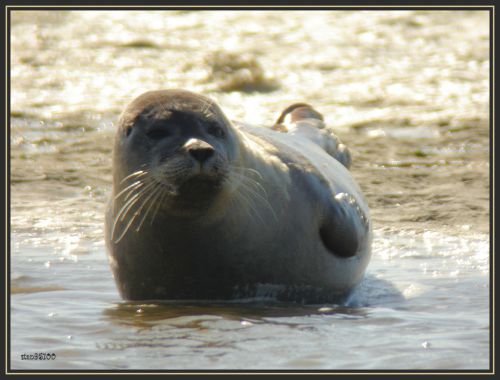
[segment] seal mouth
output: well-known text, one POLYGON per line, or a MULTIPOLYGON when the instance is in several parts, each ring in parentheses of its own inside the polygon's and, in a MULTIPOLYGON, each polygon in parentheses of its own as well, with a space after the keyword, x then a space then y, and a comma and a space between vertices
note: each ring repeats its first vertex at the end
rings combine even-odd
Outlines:
POLYGON ((222 192, 224 185, 224 179, 219 177, 215 178, 211 176, 201 175, 196 175, 188 178, 176 186, 176 191, 168 195, 163 202, 162 207, 166 213, 172 216, 186 216, 190 217, 197 216, 201 216, 209 213, 213 205, 217 204, 217 200, 222 192))
POLYGON ((215 180, 219 177, 220 171, 220 167, 211 163, 196 162, 192 162, 191 167, 186 174, 189 180, 193 179, 208 180, 208 181, 215 180))
POLYGON ((177 169, 170 173, 161 171, 154 176, 156 181, 167 187, 167 188, 174 189, 173 195, 193 194, 213 191, 221 189, 226 178, 226 170, 222 167, 218 165, 207 164, 192 162, 190 164, 177 169))
POLYGON ((204 209, 210 206, 223 189, 227 176, 227 171, 224 166, 211 163, 190 162, 188 165, 185 161, 184 165, 169 173, 162 171, 154 174, 154 180, 169 191, 164 200, 164 206, 172 211, 181 208, 194 212, 194 209, 204 209))
POLYGON ((207 176, 202 174, 193 176, 187 179, 179 185, 178 190, 178 195, 182 197, 201 197, 204 195, 209 195, 218 192, 223 186, 223 178, 215 178, 212 176, 207 176))

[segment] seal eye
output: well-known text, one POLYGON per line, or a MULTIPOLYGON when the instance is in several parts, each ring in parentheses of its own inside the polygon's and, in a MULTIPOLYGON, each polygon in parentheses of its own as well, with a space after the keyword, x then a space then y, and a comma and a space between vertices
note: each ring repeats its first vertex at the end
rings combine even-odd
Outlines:
POLYGON ((171 133, 168 129, 164 128, 153 128, 146 133, 149 138, 155 140, 161 140, 161 139, 169 137, 171 134, 171 133))
POLYGON ((216 125, 211 125, 208 129, 208 133, 218 138, 220 138, 224 136, 225 135, 224 130, 220 127, 216 125))

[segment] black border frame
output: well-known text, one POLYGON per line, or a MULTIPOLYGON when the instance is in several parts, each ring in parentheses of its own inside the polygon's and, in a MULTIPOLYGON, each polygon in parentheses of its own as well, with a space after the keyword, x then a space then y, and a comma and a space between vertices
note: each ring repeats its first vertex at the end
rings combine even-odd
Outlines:
POLYGON ((7 0, 2 6, 2 22, 6 23, 2 30, 6 33, 1 42, 5 41, 5 76, 1 78, 5 89, 5 145, 5 166, 3 166, 6 192, 5 201, 6 253, 5 260, 5 306, 6 328, 1 332, 5 342, 5 360, 2 365, 1 375, 41 375, 45 377, 63 375, 195 375, 257 375, 261 374, 278 375, 352 375, 376 377, 400 375, 410 375, 414 378, 421 378, 425 376, 460 375, 495 375, 495 260, 494 256, 495 250, 494 228, 495 220, 494 184, 495 174, 495 52, 495 23, 496 19, 494 1, 445 0, 436 5, 428 1, 404 0, 385 0, 383 5, 376 1, 357 1, 355 5, 350 1, 336 1, 334 5, 329 0, 308 2, 304 0, 272 1, 247 1, 243 3, 227 0, 218 0, 215 4, 198 0, 189 0, 159 1, 146 0, 139 5, 130 0, 87 1, 83 0, 46 0, 41 4, 34 1, 18 0, 7 0), (486 370, 364 370, 211 370, 86 370, 11 370, 10 333, 11 329, 10 318, 10 231, 10 125, 10 39, 11 11, 28 10, 159 10, 260 10, 411 10, 417 8, 423 10, 488 10, 490 15, 490 98, 490 117, 489 121, 490 135, 490 285, 490 368, 486 370))

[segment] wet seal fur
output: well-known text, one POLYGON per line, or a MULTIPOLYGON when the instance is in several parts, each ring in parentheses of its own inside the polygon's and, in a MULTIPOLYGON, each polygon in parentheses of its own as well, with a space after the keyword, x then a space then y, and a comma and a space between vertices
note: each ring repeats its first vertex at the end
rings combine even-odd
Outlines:
POLYGON ((106 214, 105 237, 110 265, 121 296, 128 300, 223 300, 254 297, 307 303, 336 302, 343 299, 362 279, 371 255, 372 234, 368 207, 361 192, 349 173, 350 156, 346 147, 330 132, 324 132, 323 117, 310 106, 303 104, 286 108, 273 128, 256 127, 229 121, 217 104, 207 97, 183 90, 150 91, 138 97, 125 109, 118 123, 113 154, 113 188, 106 214))

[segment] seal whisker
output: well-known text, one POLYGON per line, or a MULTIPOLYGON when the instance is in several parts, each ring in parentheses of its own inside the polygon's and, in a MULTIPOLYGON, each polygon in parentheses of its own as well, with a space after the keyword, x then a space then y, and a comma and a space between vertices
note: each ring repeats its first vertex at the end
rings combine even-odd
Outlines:
POLYGON ((152 225, 154 221, 165 196, 170 192, 162 186, 161 188, 160 186, 160 192, 161 196, 159 198, 161 199, 158 201, 155 200, 156 204, 156 208, 152 216, 151 220, 150 225, 152 225))
POLYGON ((161 188, 161 184, 157 184, 157 186, 153 188, 152 192, 151 190, 151 195, 145 200, 138 211, 138 214, 140 214, 142 210, 143 207, 151 200, 151 201, 139 224, 135 230, 136 232, 140 231, 141 227, 146 219, 152 206, 153 206, 158 198, 162 193, 161 188), (154 195, 154 200, 153 198, 154 195))
POLYGON ((140 189, 138 188, 131 191, 125 196, 124 201, 127 201, 137 190, 139 193, 143 193, 149 191, 154 184, 154 182, 150 182, 146 184, 144 188, 140 189))
MULTIPOLYGON (((143 181, 138 180, 125 188, 118 193, 114 198, 114 200, 116 200, 121 196, 127 192, 129 191, 132 193, 138 188, 145 184, 144 183, 143 181)), ((129 193, 128 195, 130 195, 129 193)), ((127 199, 126 197, 125 199, 127 199)))
POLYGON ((132 223, 133 223, 135 219, 137 214, 134 214, 134 215, 130 220, 119 237, 114 241, 115 243, 115 244, 119 242, 124 237, 132 223))
POLYGON ((269 209, 273 215, 274 219, 276 216, 274 210, 266 198, 268 193, 261 187, 264 192, 265 197, 260 194, 255 190, 254 190, 249 186, 257 184, 261 186, 258 182, 240 172, 241 173, 236 173, 237 177, 240 181, 240 185, 238 188, 237 192, 246 202, 247 206, 249 206, 259 218, 264 225, 265 223, 260 212, 255 207, 254 202, 258 201, 269 209))
POLYGON ((261 199, 269 209, 273 215, 276 222, 278 219, 275 211, 268 199, 269 198, 267 192, 263 186, 259 182, 245 174, 242 170, 234 173, 238 173, 236 177, 242 182, 239 184, 246 187, 247 191, 249 191, 254 195, 261 199), (254 185, 253 189, 249 186, 254 185), (263 194, 259 193, 262 192, 263 194))
POLYGON ((140 214, 150 198, 154 195, 156 183, 152 181, 146 185, 146 187, 139 192, 132 196, 132 197, 122 208, 118 213, 115 220, 113 227, 112 234, 112 238, 113 236, 118 222, 123 222, 135 204, 136 205, 144 196, 148 196, 142 203, 138 210, 134 212, 119 238, 114 241, 117 243, 123 238, 130 227, 136 219, 140 214))
MULTIPOLYGON (((122 207, 117 214, 114 220, 114 221, 111 233, 111 239, 113 240, 114 234, 115 236, 115 231, 119 221, 123 221, 121 220, 122 212, 123 214, 125 209, 126 210, 125 214, 129 212, 127 211, 140 199, 141 193, 137 193, 139 194, 136 194, 127 202, 122 207)), ((120 240, 116 241, 114 242, 116 243, 120 240)))
POLYGON ((242 178, 243 182, 240 183, 240 186, 243 188, 252 195, 253 195, 259 198, 271 212, 276 222, 278 222, 278 219, 274 209, 266 197, 262 195, 258 192, 249 187, 248 183, 245 182, 245 178, 242 178))
POLYGON ((247 176, 244 175, 240 177, 240 180, 245 181, 246 184, 254 185, 256 189, 260 190, 264 195, 267 199, 268 198, 268 194, 267 192, 261 183, 247 176))
POLYGON ((244 201, 245 201, 245 203, 250 210, 258 217, 262 224, 263 225, 265 226, 266 224, 263 218, 255 207, 252 201, 251 194, 245 194, 243 191, 248 189, 244 187, 240 187, 238 190, 238 197, 234 197, 244 201))
POLYGON ((176 171, 170 172, 172 171, 162 173, 162 178, 152 178, 152 181, 162 186, 163 190, 167 192, 168 194, 173 195, 178 195, 178 192, 173 184, 168 182, 171 178, 175 179, 178 174, 178 172, 183 172, 179 170, 180 171, 176 171))
POLYGON ((250 168, 242 168, 245 170, 249 171, 251 173, 255 174, 262 180, 264 179, 260 172, 254 169, 250 168))
POLYGON ((149 173, 146 171, 141 170, 134 172, 127 176, 120 181, 120 184, 122 184, 126 181, 135 177, 141 177, 149 173))
POLYGON ((249 178, 243 174, 239 173, 233 173, 232 178, 236 180, 238 180, 239 185, 243 184, 247 186, 251 186, 256 191, 263 191, 265 196, 267 197, 267 192, 260 186, 261 187, 257 186, 260 185, 254 180, 250 178, 249 178))
POLYGON ((252 168, 248 168, 232 165, 231 164, 231 168, 237 171, 242 172, 247 171, 252 174, 256 174, 262 181, 263 179, 263 177, 260 172, 252 168))
POLYGON ((138 192, 133 191, 126 196, 124 200, 125 204, 122 207, 118 212, 113 223, 112 236, 114 236, 114 232, 117 226, 118 222, 122 222, 124 220, 128 213, 132 208, 140 199, 151 187, 155 183, 149 183, 142 189, 138 192))
POLYGON ((132 196, 119 211, 117 214, 116 219, 118 221, 123 221, 125 216, 133 205, 139 200, 142 195, 142 193, 137 193, 132 196))

